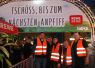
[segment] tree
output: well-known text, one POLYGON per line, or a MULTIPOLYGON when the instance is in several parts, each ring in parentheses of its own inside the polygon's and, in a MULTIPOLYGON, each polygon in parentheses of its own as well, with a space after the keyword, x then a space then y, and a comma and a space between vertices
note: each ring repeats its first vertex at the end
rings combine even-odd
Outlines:
POLYGON ((8 66, 8 67, 12 66, 11 62, 8 60, 9 56, 9 52, 7 50, 4 46, 0 46, 0 62, 2 67, 0 68, 3 68, 3 65, 4 61, 3 63, 4 59, 5 61, 8 66))

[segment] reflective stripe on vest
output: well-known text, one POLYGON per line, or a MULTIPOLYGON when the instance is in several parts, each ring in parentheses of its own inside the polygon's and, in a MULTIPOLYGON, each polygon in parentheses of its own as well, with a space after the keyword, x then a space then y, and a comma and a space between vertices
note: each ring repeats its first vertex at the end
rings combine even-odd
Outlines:
POLYGON ((63 64, 64 56, 62 54, 61 59, 61 64, 63 64))
POLYGON ((59 56, 55 57, 57 56, 51 56, 51 60, 52 59, 58 60, 59 58, 59 56))
POLYGON ((68 65, 72 64, 72 57, 71 56, 67 56, 66 58, 67 60, 66 61, 68 65))
POLYGON ((60 54, 59 56, 59 50, 60 46, 59 42, 56 46, 56 48, 53 46, 51 54, 51 60, 54 61, 58 62, 60 54))
POLYGON ((59 53, 51 53, 51 55, 54 55, 59 56, 59 53))
POLYGON ((39 45, 40 46, 36 46, 36 48, 47 48, 47 46, 43 46, 39 45))
POLYGON ((41 42, 39 38, 37 38, 37 43, 35 53, 35 55, 46 55, 47 45, 46 39, 44 39, 43 44, 41 42))
POLYGON ((38 53, 42 52, 46 52, 46 50, 41 51, 43 50, 37 50, 34 52, 38 53))

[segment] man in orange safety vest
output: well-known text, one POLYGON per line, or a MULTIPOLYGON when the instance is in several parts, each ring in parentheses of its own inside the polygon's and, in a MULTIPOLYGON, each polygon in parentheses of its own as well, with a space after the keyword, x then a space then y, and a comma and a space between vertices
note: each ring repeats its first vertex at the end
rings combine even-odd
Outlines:
MULTIPOLYGON (((71 54, 70 58, 69 56, 66 58, 71 59, 72 57, 72 60, 68 60, 67 63, 68 61, 71 65, 72 62, 72 68, 84 68, 86 64, 89 64, 89 50, 87 42, 83 39, 80 39, 80 36, 78 32, 75 32, 74 35, 75 40, 73 42, 72 40, 71 47, 71 48, 69 46, 69 51, 71 49, 71 54)), ((70 51, 69 54, 70 56, 70 51)))
POLYGON ((48 45, 46 40, 45 35, 44 33, 40 33, 40 34, 34 41, 35 51, 34 49, 35 59, 35 68, 46 68, 46 64, 47 56, 47 45, 48 45))

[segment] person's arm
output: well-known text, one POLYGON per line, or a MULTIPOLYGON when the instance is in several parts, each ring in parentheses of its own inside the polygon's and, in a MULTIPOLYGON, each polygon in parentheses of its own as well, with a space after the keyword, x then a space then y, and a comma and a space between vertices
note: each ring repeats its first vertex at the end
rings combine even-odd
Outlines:
POLYGON ((51 53, 50 52, 50 48, 51 48, 49 43, 47 41, 47 49, 45 50, 47 50, 46 54, 48 58, 51 53))
POLYGON ((34 39, 34 42, 32 48, 33 54, 35 51, 37 43, 37 39, 34 39))
POLYGON ((87 54, 85 62, 85 64, 89 64, 89 51, 90 51, 87 43, 86 40, 83 40, 83 45, 86 50, 87 54))
POLYGON ((59 51, 59 56, 58 67, 60 68, 61 60, 62 49, 61 45, 59 51))

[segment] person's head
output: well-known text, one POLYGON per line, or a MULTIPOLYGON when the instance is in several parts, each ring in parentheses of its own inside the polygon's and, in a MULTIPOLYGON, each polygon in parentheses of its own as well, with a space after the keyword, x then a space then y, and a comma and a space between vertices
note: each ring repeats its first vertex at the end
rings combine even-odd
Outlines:
POLYGON ((24 44, 26 44, 26 40, 22 40, 21 42, 22 46, 24 44))
POLYGON ((69 43, 66 39, 63 43, 63 45, 66 49, 67 47, 69 44, 69 43))
POLYGON ((58 38, 53 38, 53 43, 56 44, 58 42, 58 38))
POLYGON ((50 44, 52 41, 52 37, 48 37, 47 40, 50 44))
POLYGON ((45 37, 45 33, 41 32, 39 36, 40 39, 44 39, 45 37))
POLYGON ((27 39, 26 42, 27 43, 31 43, 31 39, 27 39))
POLYGON ((75 32, 74 35, 75 40, 81 39, 80 38, 80 36, 78 32, 75 32))

